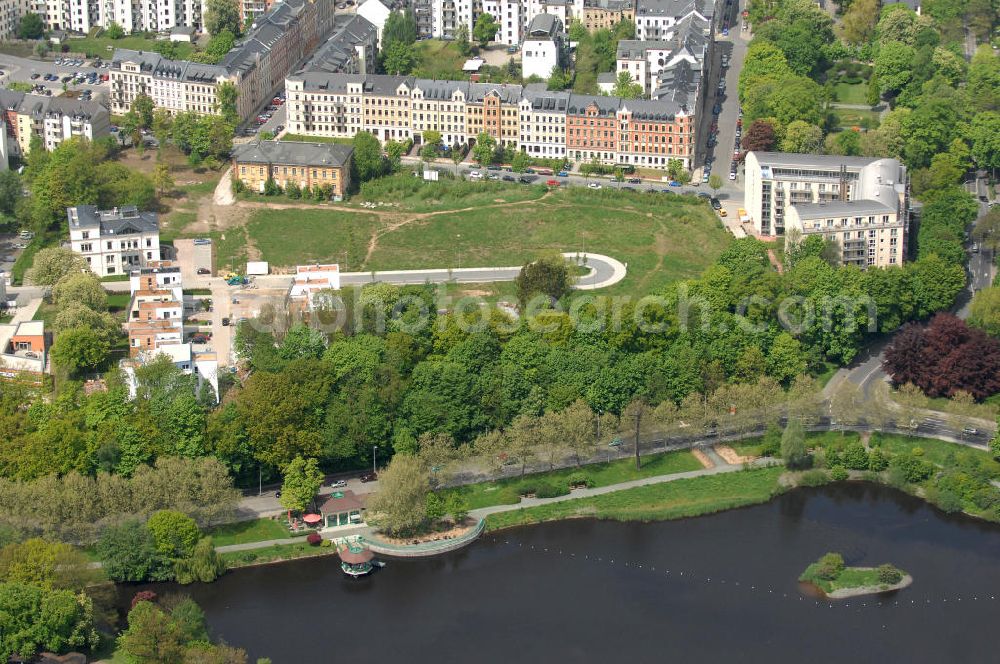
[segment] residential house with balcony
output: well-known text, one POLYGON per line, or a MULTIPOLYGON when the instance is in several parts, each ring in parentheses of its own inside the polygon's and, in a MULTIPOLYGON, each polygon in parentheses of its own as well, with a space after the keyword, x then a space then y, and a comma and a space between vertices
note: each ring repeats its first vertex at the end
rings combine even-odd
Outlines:
MULTIPOLYGON (((886 229, 886 234, 876 233, 877 249, 894 235, 890 232, 895 228, 899 246, 898 261, 902 262, 902 249, 909 225, 909 184, 906 168, 897 159, 765 152, 750 151, 745 157, 745 176, 744 207, 750 217, 754 232, 760 236, 784 235, 793 230, 798 237, 814 232, 822 232, 831 239, 843 240, 842 232, 850 231, 886 229), (860 218, 867 224, 869 216, 877 218, 878 224, 856 226, 855 221, 860 218), (842 204, 864 202, 854 209, 842 204), (889 219, 883 222, 882 217, 887 215, 889 219), (829 207, 816 207, 822 203, 829 207)), ((875 258, 874 264, 889 263, 892 252, 883 253, 877 252, 864 258, 875 258)))
POLYGON ((157 212, 140 212, 134 205, 103 211, 92 205, 80 205, 67 210, 71 249, 83 257, 92 271, 100 277, 129 273, 134 270, 160 260, 159 227, 157 212))

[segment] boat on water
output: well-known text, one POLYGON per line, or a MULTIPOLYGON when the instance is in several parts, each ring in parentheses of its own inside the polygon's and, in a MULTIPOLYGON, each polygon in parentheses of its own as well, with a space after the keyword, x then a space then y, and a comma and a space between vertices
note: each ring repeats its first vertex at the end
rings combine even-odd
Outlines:
POLYGON ((366 547, 358 543, 350 543, 338 545, 338 553, 341 560, 341 569, 346 575, 356 578, 370 574, 375 567, 384 567, 384 563, 374 560, 374 553, 366 547))

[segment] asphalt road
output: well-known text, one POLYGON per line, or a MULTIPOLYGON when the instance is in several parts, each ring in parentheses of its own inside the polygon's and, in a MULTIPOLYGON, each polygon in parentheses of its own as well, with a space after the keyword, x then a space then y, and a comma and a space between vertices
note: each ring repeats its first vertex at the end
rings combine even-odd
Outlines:
MULTIPOLYGON (((870 346, 864 356, 856 360, 849 370, 846 379, 860 386, 866 398, 873 397, 873 387, 888 378, 881 367, 884 356, 884 350, 889 342, 887 338, 870 346)), ((975 292, 991 285, 997 269, 992 265, 992 253, 984 249, 970 255, 968 266, 968 287, 959 297, 954 312, 959 318, 966 318, 969 314, 971 299, 975 292)), ((929 420, 921 424, 936 432, 938 423, 929 420)), ((980 217, 989 211, 988 203, 980 202, 980 217)), ((970 190, 976 192, 975 183, 971 183, 970 190)), ((967 246, 971 252, 972 243, 967 246)))

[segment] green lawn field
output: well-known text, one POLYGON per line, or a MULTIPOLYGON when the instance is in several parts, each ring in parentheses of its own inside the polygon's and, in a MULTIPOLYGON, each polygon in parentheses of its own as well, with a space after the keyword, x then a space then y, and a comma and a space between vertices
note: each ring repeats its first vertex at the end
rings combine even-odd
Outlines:
POLYGON ((459 183, 460 195, 434 182, 432 197, 402 190, 378 199, 384 203, 369 211, 351 205, 356 211, 341 209, 266 208, 254 211, 245 228, 264 260, 283 267, 310 261, 340 262, 347 271, 390 270, 453 267, 488 267, 520 265, 546 251, 603 253, 628 264, 628 277, 606 292, 649 293, 679 279, 695 278, 716 259, 731 239, 704 202, 693 197, 609 190, 593 191, 577 188, 547 192, 543 188, 493 183, 459 183))

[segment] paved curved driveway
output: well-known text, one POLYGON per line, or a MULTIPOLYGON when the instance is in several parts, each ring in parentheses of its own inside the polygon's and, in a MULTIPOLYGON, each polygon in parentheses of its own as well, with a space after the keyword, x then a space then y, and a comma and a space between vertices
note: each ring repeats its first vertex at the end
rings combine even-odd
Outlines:
MULTIPOLYGON (((480 283, 513 281, 521 271, 521 266, 504 267, 439 269, 341 273, 341 285, 353 285, 377 282, 386 282, 399 285, 405 285, 429 283, 480 283)), ((575 287, 581 290, 592 290, 610 286, 621 281, 626 276, 626 266, 616 259, 603 255, 591 253, 563 253, 565 257, 572 260, 586 260, 585 265, 590 268, 590 273, 579 278, 575 287)))

